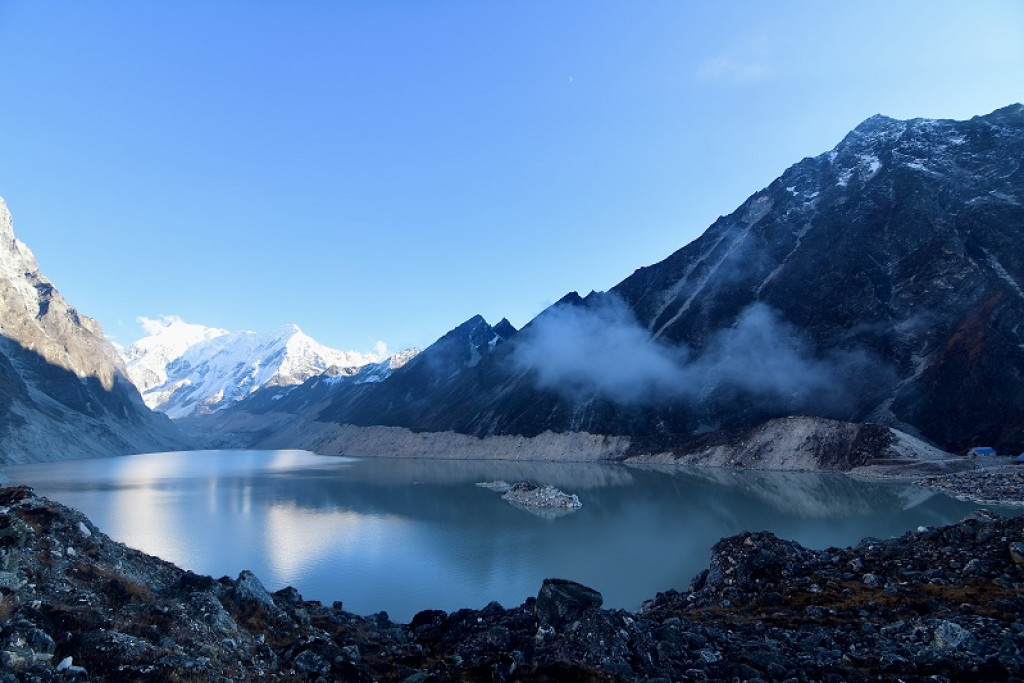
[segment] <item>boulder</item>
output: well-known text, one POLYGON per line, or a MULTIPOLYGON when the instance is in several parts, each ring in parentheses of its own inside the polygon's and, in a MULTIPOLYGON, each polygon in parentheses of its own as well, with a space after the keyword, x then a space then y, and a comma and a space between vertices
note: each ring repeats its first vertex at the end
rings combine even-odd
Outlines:
POLYGON ((544 580, 536 601, 535 612, 542 627, 559 627, 579 619, 589 610, 599 609, 603 603, 603 597, 600 592, 576 582, 557 578, 550 578, 544 580))

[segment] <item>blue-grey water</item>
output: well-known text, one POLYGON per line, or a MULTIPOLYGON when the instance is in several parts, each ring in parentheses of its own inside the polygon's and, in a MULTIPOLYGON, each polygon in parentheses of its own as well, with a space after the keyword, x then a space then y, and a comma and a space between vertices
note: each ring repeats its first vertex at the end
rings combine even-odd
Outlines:
POLYGON ((694 575, 707 566, 711 546, 721 537, 747 530, 767 530, 814 548, 854 544, 864 536, 891 537, 913 529, 959 521, 977 506, 906 484, 857 481, 838 474, 652 469, 597 464, 332 458, 301 451, 199 451, 166 453, 10 467, 3 471, 13 482, 33 485, 39 493, 81 510, 112 538, 197 572, 217 577, 252 568, 271 591, 293 584, 307 599, 343 602, 347 610, 365 615, 385 609, 394 620, 407 621, 421 609, 479 608, 493 600, 510 607, 535 594, 546 576, 575 579, 604 593, 606 606, 635 609, 661 589, 685 589, 694 575), (543 517, 505 502, 498 493, 476 486, 476 482, 531 480, 578 494, 584 507, 561 517, 543 517))

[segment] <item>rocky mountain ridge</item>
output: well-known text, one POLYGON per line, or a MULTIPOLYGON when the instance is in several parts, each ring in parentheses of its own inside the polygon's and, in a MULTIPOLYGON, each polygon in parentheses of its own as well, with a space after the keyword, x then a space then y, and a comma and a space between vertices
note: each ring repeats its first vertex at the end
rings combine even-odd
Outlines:
POLYGON ((384 382, 371 402, 360 405, 338 396, 313 419, 330 424, 374 424, 479 436, 577 431, 643 439, 656 452, 696 443, 708 431, 749 429, 779 416, 798 415, 886 425, 955 452, 980 443, 1020 451, 1024 444, 1024 202, 1024 106, 1014 105, 967 121, 869 118, 827 153, 800 161, 695 240, 658 264, 642 268, 608 292, 566 296, 486 356, 407 402, 407 387, 384 382))
POLYGON ((127 376, 126 368, 96 322, 78 312, 66 302, 52 282, 42 274, 31 250, 14 236, 12 219, 5 203, 0 199, 0 382, 0 463, 52 460, 175 449, 186 446, 186 439, 167 418, 150 412, 127 376))

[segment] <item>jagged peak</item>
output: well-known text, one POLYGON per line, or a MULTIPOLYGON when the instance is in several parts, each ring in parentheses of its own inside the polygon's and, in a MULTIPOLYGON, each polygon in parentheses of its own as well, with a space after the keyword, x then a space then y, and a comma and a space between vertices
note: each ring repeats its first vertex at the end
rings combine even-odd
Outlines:
POLYGON ((494 331, 502 337, 506 339, 516 333, 517 329, 513 326, 507 318, 503 318, 498 324, 494 326, 494 331))
POLYGON ((467 333, 482 326, 490 327, 483 315, 477 314, 455 328, 445 335, 446 336, 457 334, 467 333))
POLYGON ((558 300, 552 307, 563 305, 579 305, 584 303, 584 298, 580 296, 577 291, 571 291, 558 300))

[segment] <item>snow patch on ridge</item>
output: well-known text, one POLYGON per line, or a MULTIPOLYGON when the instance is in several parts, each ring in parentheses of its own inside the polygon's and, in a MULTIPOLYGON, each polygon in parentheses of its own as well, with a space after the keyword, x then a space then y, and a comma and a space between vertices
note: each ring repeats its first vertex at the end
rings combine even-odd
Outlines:
POLYGON ((1024 292, 1021 288, 994 255, 986 249, 982 249, 986 256, 986 259, 997 275, 1001 280, 1009 286, 1012 291, 1016 293, 1019 298, 1024 299, 1024 292))

